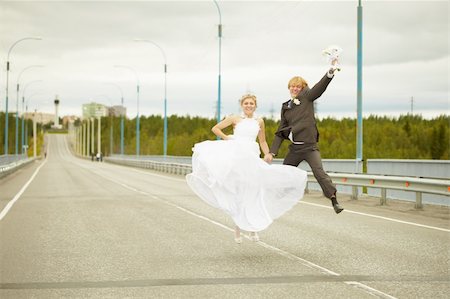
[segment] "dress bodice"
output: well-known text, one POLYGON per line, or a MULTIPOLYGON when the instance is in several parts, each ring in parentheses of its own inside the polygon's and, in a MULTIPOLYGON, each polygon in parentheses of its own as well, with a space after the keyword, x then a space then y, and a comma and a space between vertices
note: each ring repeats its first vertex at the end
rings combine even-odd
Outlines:
POLYGON ((257 136, 260 129, 260 128, 259 124, 257 120, 253 118, 244 118, 236 124, 234 128, 234 139, 239 140, 255 141, 257 136))

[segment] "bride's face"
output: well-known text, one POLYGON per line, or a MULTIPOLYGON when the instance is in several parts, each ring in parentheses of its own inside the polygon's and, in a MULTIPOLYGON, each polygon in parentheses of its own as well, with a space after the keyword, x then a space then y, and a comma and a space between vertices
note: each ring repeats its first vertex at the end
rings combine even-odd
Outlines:
POLYGON ((256 102, 251 98, 247 98, 243 100, 241 105, 243 112, 247 115, 252 115, 256 109, 256 102))

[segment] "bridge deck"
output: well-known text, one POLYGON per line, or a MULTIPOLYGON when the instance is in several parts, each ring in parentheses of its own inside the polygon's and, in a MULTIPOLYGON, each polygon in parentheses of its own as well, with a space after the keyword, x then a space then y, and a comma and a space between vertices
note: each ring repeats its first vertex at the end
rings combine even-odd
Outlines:
POLYGON ((392 202, 387 206, 379 207, 377 199, 366 198, 353 202, 347 197, 339 198, 347 210, 336 216, 327 202, 319 193, 308 194, 300 203, 261 234, 261 242, 255 243, 247 239, 240 245, 234 243, 231 220, 224 214, 200 201, 190 190, 182 177, 126 167, 77 159, 69 154, 64 136, 51 135, 47 160, 33 163, 0 181, 0 239, 1 247, 0 298, 58 298, 62 297, 119 298, 148 298, 153 297, 176 298, 374 298, 445 298, 450 293, 449 262, 450 238, 449 209, 444 207, 428 207, 418 212, 409 204, 392 202))

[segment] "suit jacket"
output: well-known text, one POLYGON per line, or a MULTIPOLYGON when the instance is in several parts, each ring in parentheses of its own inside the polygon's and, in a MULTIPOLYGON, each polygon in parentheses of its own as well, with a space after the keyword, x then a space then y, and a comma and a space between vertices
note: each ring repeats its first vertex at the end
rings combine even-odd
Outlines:
POLYGON ((280 147, 284 139, 288 139, 290 132, 292 132, 293 140, 297 142, 312 143, 316 143, 319 139, 319 135, 314 114, 314 107, 313 102, 323 94, 332 79, 325 74, 323 78, 311 88, 305 86, 296 98, 301 102, 298 106, 290 100, 287 101, 282 104, 281 113, 281 120, 270 149, 270 153, 277 154, 280 147))

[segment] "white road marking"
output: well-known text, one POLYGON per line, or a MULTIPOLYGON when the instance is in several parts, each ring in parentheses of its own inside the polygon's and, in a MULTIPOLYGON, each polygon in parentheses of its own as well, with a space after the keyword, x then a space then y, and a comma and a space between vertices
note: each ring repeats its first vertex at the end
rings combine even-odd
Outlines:
MULTIPOLYGON (((447 229, 438 227, 430 226, 412 222, 404 221, 392 218, 386 217, 365 213, 345 209, 344 212, 346 213, 350 213, 369 217, 381 219, 394 222, 420 227, 437 230, 446 232, 450 232, 450 229, 447 229)), ((134 172, 156 177, 163 178, 170 180, 181 182, 186 182, 185 178, 181 179, 175 178, 168 176, 153 173, 139 170, 124 166, 118 165, 128 169, 134 172)), ((305 201, 300 201, 301 203, 329 209, 333 208, 325 205, 323 205, 309 202, 305 201)), ((116 165, 118 164, 113 164, 116 165)))
MULTIPOLYGON (((437 227, 420 224, 396 219, 370 214, 359 212, 354 211, 345 209, 342 213, 350 213, 369 217, 381 219, 394 222, 420 227, 437 230, 446 232, 450 232, 450 230, 448 229, 437 227)), ((319 204, 312 203, 304 201, 300 201, 300 203, 329 209, 332 209, 332 207, 326 206, 319 204)))
MULTIPOLYGON (((222 224, 207 217, 196 213, 159 197, 142 190, 137 189, 128 185, 93 171, 89 168, 81 165, 75 162, 71 162, 78 165, 107 180, 120 185, 129 190, 148 196, 165 204, 176 208, 186 213, 220 227, 233 233, 234 229, 222 224)), ((276 253, 291 260, 296 260, 306 267, 315 269, 326 275, 340 276, 340 274, 314 263, 309 261, 289 252, 260 241, 255 243, 256 244, 276 253)), ((362 290, 369 294, 380 298, 391 299, 395 299, 397 298, 356 281, 344 281, 344 283, 362 290)), ((245 238, 250 239, 249 236, 244 235, 245 238)))
POLYGON ((45 165, 46 161, 46 159, 35 171, 31 177, 25 184, 17 194, 16 194, 12 200, 8 202, 8 203, 2 211, 1 210, 0 217, 0 221, 3 219, 12 207, 24 192, 30 184, 34 179, 38 173, 41 168, 45 165))
POLYGON ((367 292, 372 295, 382 298, 391 299, 397 299, 397 298, 385 293, 373 288, 359 282, 355 281, 347 281, 343 283, 359 288, 367 292))
MULTIPOLYGON (((123 183, 96 173, 98 175, 106 179, 122 186, 127 189, 150 197, 163 203, 176 208, 186 213, 220 227, 233 233, 234 229, 222 224, 207 217, 196 213, 144 191, 134 188, 123 183)), ((315 269, 324 274, 334 276, 338 276, 342 275, 319 265, 304 259, 296 255, 261 241, 255 243, 290 260, 295 260, 307 267, 315 269)), ((397 298, 388 294, 356 281, 345 281, 344 283, 348 285, 362 290, 367 293, 376 297, 390 299, 395 299, 397 298)), ((345 212, 370 217, 421 227, 449 232, 450 230, 437 227, 434 227, 406 221, 364 213, 348 210, 346 208, 345 212)), ((132 171, 147 175, 166 179, 181 182, 185 182, 185 180, 157 174, 126 167, 128 169, 132 171)), ((307 204, 323 208, 331 209, 331 207, 323 205, 302 201, 299 203, 307 204)), ((85 167, 75 162, 71 162, 78 165, 93 172, 90 168, 85 167)), ((243 237, 249 239, 248 235, 243 237)))
MULTIPOLYGON (((42 167, 46 164, 47 160, 48 159, 44 159, 44 160, 40 166, 36 169, 31 177, 20 190, 14 197, 11 201, 8 202, 8 203, 0 213, 0 221, 4 218, 9 211, 28 187, 34 179, 42 167)), ((47 156, 49 151, 49 147, 48 146, 47 154, 47 156)))
MULTIPOLYGON (((392 218, 386 217, 365 213, 345 209, 344 212, 346 213, 350 213, 369 217, 381 219, 394 222, 420 227, 437 230, 446 232, 450 232, 450 229, 448 229, 437 227, 425 225, 413 222, 404 221, 392 218)), ((134 172, 156 177, 163 178, 170 180, 181 182, 187 182, 183 177, 183 179, 175 178, 168 176, 157 174, 136 169, 117 164, 113 164, 116 166, 120 166, 128 169, 134 172)), ((329 209, 333 208, 325 205, 323 205, 309 202, 305 201, 300 201, 301 203, 329 209)))

